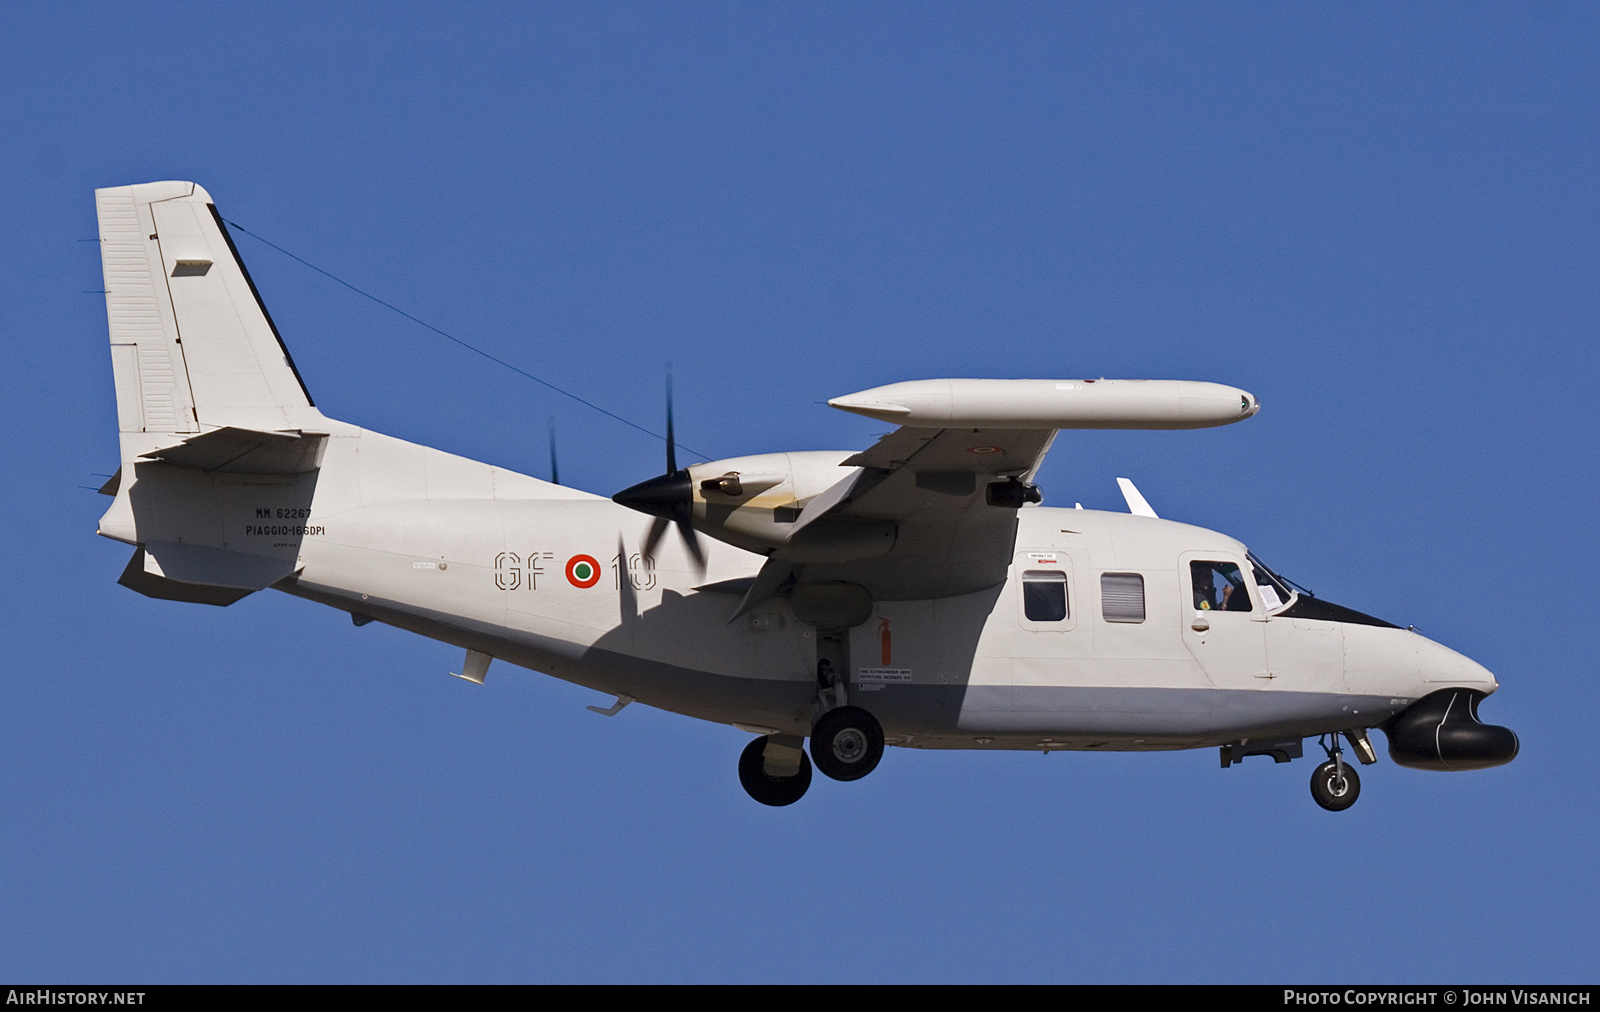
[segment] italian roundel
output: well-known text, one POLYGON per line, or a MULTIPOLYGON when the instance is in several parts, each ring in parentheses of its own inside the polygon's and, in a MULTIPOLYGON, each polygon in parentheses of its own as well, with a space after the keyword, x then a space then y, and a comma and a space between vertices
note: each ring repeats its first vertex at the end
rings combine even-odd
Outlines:
POLYGON ((573 586, 584 589, 594 586, 600 578, 600 568, 598 562, 591 556, 580 554, 570 558, 566 564, 565 571, 566 578, 573 586))

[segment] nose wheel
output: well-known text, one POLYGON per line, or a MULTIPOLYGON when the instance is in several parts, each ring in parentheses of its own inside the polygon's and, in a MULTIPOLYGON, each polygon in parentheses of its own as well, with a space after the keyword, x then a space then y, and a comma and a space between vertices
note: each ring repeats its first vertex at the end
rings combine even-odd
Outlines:
POLYGON ((1360 795, 1360 780, 1353 767, 1344 763, 1338 735, 1333 735, 1331 747, 1324 742, 1323 746, 1329 757, 1328 761, 1318 766, 1312 774, 1310 789, 1314 800, 1320 807, 1330 811, 1342 811, 1352 806, 1360 795))

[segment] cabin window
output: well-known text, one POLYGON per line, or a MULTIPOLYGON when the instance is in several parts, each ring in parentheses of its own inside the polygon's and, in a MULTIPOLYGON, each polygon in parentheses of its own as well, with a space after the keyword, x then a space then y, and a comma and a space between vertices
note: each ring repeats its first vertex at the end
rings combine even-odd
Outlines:
POLYGON ((1029 621, 1046 622, 1060 622, 1068 618, 1068 600, 1065 572, 1042 570, 1038 571, 1024 571, 1022 579, 1022 590, 1025 616, 1029 621))
POLYGON ((1253 608, 1241 569, 1236 563, 1216 561, 1195 561, 1190 564, 1191 571, 1194 608, 1198 611, 1222 611, 1251 612, 1253 608))
POLYGON ((1101 577, 1102 615, 1106 622, 1127 623, 1142 623, 1145 619, 1144 581, 1142 575, 1134 573, 1104 573, 1101 577))

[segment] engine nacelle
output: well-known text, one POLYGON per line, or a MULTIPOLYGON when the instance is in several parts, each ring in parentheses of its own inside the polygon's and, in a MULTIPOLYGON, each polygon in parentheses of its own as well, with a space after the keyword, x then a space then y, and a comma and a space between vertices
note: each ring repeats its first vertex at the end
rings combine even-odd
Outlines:
POLYGON ((806 503, 854 472, 840 464, 856 451, 807 451, 765 454, 719 460, 690 467, 693 527, 705 534, 744 549, 797 562, 844 561, 885 554, 893 547, 896 531, 894 523, 825 518, 796 532, 796 524, 806 503))
POLYGON ((1516 734, 1508 728, 1480 722, 1477 715, 1478 704, 1487 694, 1473 689, 1453 688, 1436 691, 1424 697, 1380 726, 1388 738, 1390 758, 1398 765, 1429 770, 1468 770, 1488 768, 1509 763, 1518 755, 1519 743, 1516 734))

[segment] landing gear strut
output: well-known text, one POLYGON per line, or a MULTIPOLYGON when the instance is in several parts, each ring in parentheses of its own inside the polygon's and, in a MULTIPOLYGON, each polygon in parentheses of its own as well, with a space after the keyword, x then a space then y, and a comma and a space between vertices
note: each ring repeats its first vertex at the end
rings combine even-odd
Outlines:
POLYGON ((871 713, 860 707, 850 705, 844 678, 839 667, 826 653, 842 653, 847 644, 843 632, 819 637, 819 659, 817 668, 818 692, 813 707, 813 725, 810 748, 815 767, 831 779, 842 781, 857 780, 871 773, 882 757, 884 741, 881 725, 871 713))
POLYGON ((1316 767, 1311 779, 1310 788, 1313 798, 1320 807, 1330 811, 1342 811, 1352 806, 1360 794, 1360 781, 1354 768, 1344 762, 1338 734, 1332 734, 1319 740, 1330 760, 1316 767))

